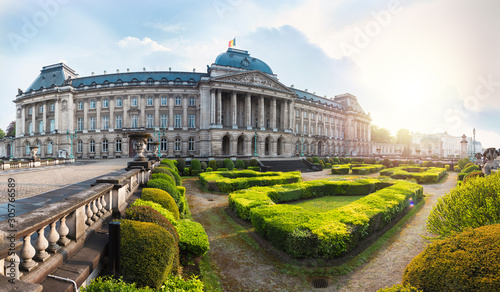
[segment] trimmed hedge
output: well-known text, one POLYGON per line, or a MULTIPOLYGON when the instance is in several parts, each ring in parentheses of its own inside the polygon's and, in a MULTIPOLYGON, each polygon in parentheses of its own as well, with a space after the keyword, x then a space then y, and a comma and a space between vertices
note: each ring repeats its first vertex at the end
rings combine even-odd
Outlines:
POLYGON ((246 168, 249 170, 256 171, 260 171, 260 166, 250 166, 246 168))
POLYGON ((230 159, 224 159, 224 167, 228 169, 229 170, 233 170, 235 165, 234 166, 234 162, 230 159))
POLYGON ((385 168, 385 166, 381 164, 372 164, 374 165, 368 164, 350 164, 350 167, 352 171, 352 174, 365 175, 378 172, 385 168))
POLYGON ((217 162, 214 160, 210 160, 208 164, 208 167, 215 171, 216 169, 217 171, 217 162))
POLYGON ((173 176, 166 173, 152 173, 151 179, 161 179, 166 180, 171 184, 176 186, 175 179, 173 176))
POLYGON ((157 203, 140 199, 136 199, 132 205, 130 206, 148 206, 152 208, 156 211, 158 212, 168 220, 175 226, 177 221, 177 220, 172 212, 166 209, 161 205, 157 203))
POLYGON ((465 177, 470 173, 480 171, 480 167, 471 163, 470 163, 466 165, 466 167, 462 169, 460 173, 458 174, 457 179, 459 181, 463 181, 464 177, 465 177))
POLYGON ((332 166, 332 174, 349 174, 350 169, 349 165, 345 164, 340 164, 342 165, 336 165, 332 166))
POLYGON ((463 181, 464 183, 470 179, 477 177, 483 177, 485 176, 483 172, 481 171, 474 171, 466 175, 463 179, 463 181))
POLYGON ((180 216, 178 207, 175 201, 169 193, 163 190, 156 188, 143 188, 141 196, 141 199, 154 202, 160 204, 164 208, 172 213, 175 219, 175 220, 179 220, 180 216))
POLYGON ((229 195, 229 206, 237 213, 239 217, 246 220, 250 219, 256 230, 276 247, 285 251, 293 257, 318 257, 333 258, 343 255, 356 247, 359 240, 371 233, 384 227, 396 216, 409 206, 410 200, 419 201, 423 196, 423 187, 406 181, 381 181, 374 179, 367 179, 352 182, 344 181, 332 181, 326 180, 312 181, 269 187, 255 187, 234 192, 229 195), (338 195, 367 195, 348 205, 319 214, 308 211, 299 206, 278 204, 277 203, 324 196, 334 196, 338 195))
POLYGON ((267 186, 271 185, 292 183, 301 181, 301 172, 267 172, 263 173, 250 170, 243 170, 241 171, 227 171, 221 172, 219 171, 200 174, 200 181, 208 190, 225 192, 229 192, 237 190, 244 189, 254 186, 267 186))
POLYGON ((201 169, 201 164, 199 160, 197 159, 193 159, 191 162, 191 171, 195 170, 199 172, 201 169))
POLYGON ((245 164, 243 160, 238 160, 240 159, 236 160, 235 164, 235 168, 239 169, 237 170, 241 170, 245 169, 245 164))
POLYGON ((410 284, 425 291, 500 291, 500 224, 496 224, 473 229, 443 240, 439 240, 427 246, 425 250, 415 257, 405 269, 403 277, 403 284, 410 284))
POLYGON ((421 290, 410 285, 395 284, 394 286, 377 290, 377 292, 423 292, 423 290, 421 290))
POLYGON ((380 171, 380 175, 385 176, 389 176, 394 179, 405 179, 403 180, 415 179, 419 184, 426 183, 436 183, 446 175, 446 168, 427 167, 407 166, 401 166, 399 167, 391 168, 380 171))
POLYGON ((172 181, 168 181, 163 179, 151 179, 153 180, 149 180, 147 184, 147 188, 155 188, 160 189, 166 192, 170 195, 171 195, 175 202, 181 215, 185 213, 185 203, 186 205, 185 197, 182 197, 178 190, 176 186, 172 181))
POLYGON ((80 287, 80 292, 100 292, 104 291, 109 292, 156 292, 157 290, 147 287, 140 288, 136 287, 136 283, 127 283, 123 281, 121 277, 119 279, 115 279, 110 276, 106 276, 102 277, 99 277, 92 280, 90 284, 84 287, 80 287))
POLYGON ((174 237, 162 227, 154 223, 134 221, 125 219, 121 221, 121 251, 120 258, 123 276, 124 280, 128 282, 134 282, 141 287, 148 286, 156 289, 160 288, 165 279, 170 275, 175 255, 175 244, 174 237))
POLYGON ((204 255, 208 251, 209 247, 208 237, 205 230, 201 224, 197 222, 188 219, 178 220, 177 228, 179 235, 179 244, 181 256, 183 260, 188 262, 197 257, 204 255))

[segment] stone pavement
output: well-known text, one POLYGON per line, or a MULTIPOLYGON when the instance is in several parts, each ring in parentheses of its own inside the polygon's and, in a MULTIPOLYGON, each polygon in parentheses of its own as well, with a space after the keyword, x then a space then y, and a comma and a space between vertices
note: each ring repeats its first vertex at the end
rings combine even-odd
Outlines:
POLYGON ((7 211, 8 193, 8 179, 13 178, 15 182, 16 203, 15 201, 16 216, 35 209, 46 204, 56 201, 68 196, 79 192, 89 187, 98 177, 106 175, 116 175, 124 172, 128 162, 133 159, 124 158, 122 159, 96 160, 90 160, 78 161, 73 164, 65 164, 27 169, 15 169, 4 171, 0 171, 0 205, 0 221, 7 218, 7 211))

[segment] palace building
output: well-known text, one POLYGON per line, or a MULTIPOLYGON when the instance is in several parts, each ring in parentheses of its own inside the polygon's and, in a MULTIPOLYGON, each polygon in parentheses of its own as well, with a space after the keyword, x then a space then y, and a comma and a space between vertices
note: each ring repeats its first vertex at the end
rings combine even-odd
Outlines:
MULTIPOLYGON (((16 108, 15 158, 29 158, 31 146, 39 146, 39 156, 43 158, 57 157, 62 149, 68 153, 72 150, 75 158, 103 158, 128 157, 134 154, 127 134, 133 131, 145 131, 153 135, 149 142, 158 142, 162 157, 210 158, 223 157, 289 157, 301 155, 327 156, 344 155, 367 155, 371 152, 370 143, 371 116, 362 109, 355 96, 348 94, 337 95, 333 98, 321 97, 306 90, 301 90, 282 84, 266 63, 251 56, 247 51, 231 48, 219 55, 211 66, 207 66, 207 72, 148 71, 107 73, 82 77, 64 63, 43 67, 39 75, 26 91, 19 90, 15 100, 16 108)), ((147 154, 152 154, 152 146, 148 144, 147 154)))

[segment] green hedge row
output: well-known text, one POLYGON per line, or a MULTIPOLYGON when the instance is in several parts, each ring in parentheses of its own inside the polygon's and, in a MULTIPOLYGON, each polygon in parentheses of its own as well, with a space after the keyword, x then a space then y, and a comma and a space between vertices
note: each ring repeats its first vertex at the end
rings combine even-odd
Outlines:
POLYGON ((463 181, 464 177, 473 172, 476 172, 481 170, 479 166, 471 163, 470 163, 465 167, 464 167, 458 175, 457 178, 458 181, 463 181))
POLYGON ((385 168, 385 166, 381 164, 372 164, 374 165, 368 164, 351 164, 350 167, 352 171, 353 174, 364 175, 365 175, 378 172, 385 168))
POLYGON ((231 193, 229 197, 229 206, 243 219, 251 219, 253 225, 259 233, 276 247, 285 251, 293 257, 318 257, 333 258, 343 255, 356 247, 359 240, 371 233, 384 227, 396 216, 409 206, 410 200, 419 201, 423 196, 423 187, 406 181, 381 181, 374 179, 367 179, 352 182, 320 180, 268 187, 256 187, 231 193), (319 214, 308 211, 299 206, 275 203, 325 196, 341 196, 344 195, 367 195, 348 205, 319 214))
POLYGON ((229 192, 242 189, 246 189, 255 186, 269 186, 271 185, 293 183, 301 181, 301 172, 267 172, 263 173, 250 170, 243 170, 241 171, 217 171, 200 174, 200 182, 209 190, 214 191, 229 192))
POLYGON ((349 165, 345 164, 343 165, 333 165, 331 170, 332 172, 332 174, 349 174, 350 169, 349 165))
POLYGON ((401 167, 392 168, 381 171, 379 175, 385 176, 389 176, 394 179, 415 179, 419 183, 433 183, 437 182, 446 175, 446 168, 427 167, 407 166, 399 166, 401 167))

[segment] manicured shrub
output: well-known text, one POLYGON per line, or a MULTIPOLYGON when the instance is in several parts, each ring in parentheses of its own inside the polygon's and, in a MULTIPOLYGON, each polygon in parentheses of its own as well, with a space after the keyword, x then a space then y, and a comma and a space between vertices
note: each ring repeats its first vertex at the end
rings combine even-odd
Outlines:
POLYGON ((177 160, 177 167, 179 172, 182 173, 183 173, 184 168, 186 167, 186 163, 184 159, 180 158, 178 159, 177 160))
POLYGON ((224 167, 228 169, 229 170, 233 170, 234 168, 234 162, 230 159, 225 159, 224 162, 224 167))
POLYGON ((475 228, 486 225, 500 223, 500 174, 495 174, 487 177, 472 179, 461 185, 454 188, 443 197, 439 199, 437 204, 433 208, 427 220, 427 228, 429 232, 445 237, 453 234, 461 232, 468 228, 475 228))
POLYGON ((259 166, 258 160, 256 159, 251 159, 250 162, 250 166, 259 166))
POLYGON ((228 171, 228 169, 226 168, 220 168, 219 166, 218 171, 228 171))
POLYGON ((210 167, 207 167, 206 172, 211 172, 214 170, 210 167))
POLYGON ((201 162, 201 168, 204 172, 206 170, 208 166, 206 162, 201 162))
POLYGON ((463 180, 464 183, 470 179, 477 177, 483 177, 485 176, 483 172, 481 171, 474 171, 470 173, 465 176, 463 180))
POLYGON ((306 160, 311 163, 313 163, 313 159, 311 157, 307 157, 306 160))
POLYGON ((168 220, 175 226, 177 221, 177 220, 172 212, 166 209, 161 205, 157 203, 140 199, 136 199, 132 205, 130 206, 148 206, 152 208, 156 211, 158 212, 168 220))
POLYGON ((226 167, 224 165, 224 161, 222 160, 216 160, 217 164, 217 168, 220 169, 218 168, 222 168, 226 167))
POLYGON ((189 167, 185 167, 183 172, 183 176, 189 176, 191 172, 191 169, 189 167))
POLYGON ((320 159, 318 157, 314 156, 313 158, 312 156, 312 161, 310 162, 316 163, 320 163, 320 159))
POLYGON ((340 162, 339 158, 335 157, 331 159, 333 160, 332 164, 334 162, 338 164, 340 162))
POLYGON ((350 169, 349 165, 344 164, 342 165, 336 165, 332 166, 332 174, 349 174, 350 169))
POLYGON ((260 166, 249 166, 247 169, 249 170, 256 171, 260 171, 260 166))
POLYGON ((191 162, 191 170, 197 170, 199 172, 201 169, 201 164, 199 160, 197 159, 193 159, 191 162))
POLYGON ((199 174, 199 170, 196 170, 192 169, 191 172, 191 176, 197 176, 199 174))
POLYGON ((166 230, 162 227, 154 223, 133 221, 125 219, 121 221, 121 253, 120 258, 122 271, 124 280, 128 282, 136 282, 138 286, 142 287, 147 286, 158 289, 171 272, 173 263, 175 256, 175 244, 174 237, 166 230), (147 268, 144 266, 147 262, 147 268))
POLYGON ((170 184, 175 185, 176 185, 173 175, 170 175, 166 173, 153 173, 151 177, 153 179, 151 180, 158 179, 162 179, 168 181, 170 184))
POLYGON ((167 192, 174 200, 178 207, 180 215, 184 214, 185 206, 185 201, 180 195, 178 190, 174 182, 161 179, 153 179, 147 182, 147 188, 155 188, 163 190, 167 192))
POLYGON ((141 199, 154 202, 160 204, 164 208, 169 211, 174 215, 175 220, 179 220, 180 216, 179 210, 177 205, 175 201, 169 193, 163 190, 156 188, 143 188, 141 196, 141 199))
POLYGON ((423 292, 423 290, 421 290, 410 285, 407 285, 397 284, 393 286, 388 288, 385 288, 377 290, 377 292, 423 292))
POLYGON ((445 165, 445 168, 448 172, 450 169, 450 165, 446 164, 448 165, 445 165))
POLYGON ((205 230, 201 224, 197 222, 187 219, 182 220, 178 221, 177 229, 179 234, 179 245, 180 249, 181 259, 188 262, 197 257, 204 255, 208 251, 209 247, 208 237, 205 230))
POLYGON ((177 161, 168 159, 162 159, 160 163, 162 166, 170 168, 172 170, 176 171, 177 167, 176 167, 175 163, 177 163, 177 161))
POLYGON ((403 275, 403 284, 410 284, 425 291, 500 291, 500 244, 500 223, 469 230, 443 240, 438 240, 427 246, 425 250, 415 257, 406 268, 403 275))
POLYGON ((467 157, 460 159, 457 164, 460 169, 462 169, 469 163, 471 163, 470 159, 467 157))
POLYGON ((370 172, 367 168, 359 167, 355 167, 352 169, 352 173, 354 174, 361 175, 366 175, 370 174, 370 172))
POLYGON ((109 292, 156 292, 156 290, 148 287, 138 288, 135 283, 127 283, 123 281, 121 277, 119 279, 115 279, 110 276, 106 276, 102 277, 99 277, 92 280, 90 284, 84 287, 82 286, 80 289, 81 292, 100 292, 104 291, 109 292))
POLYGON ((243 160, 238 160, 240 159, 236 160, 235 167, 239 170, 245 169, 246 168, 245 166, 245 162, 244 164, 243 160))
POLYGON ((247 167, 252 166, 250 164, 250 160, 246 159, 242 161, 245 163, 245 168, 249 168, 247 167))
POLYGON ((214 160, 210 160, 208 164, 208 168, 209 166, 212 170, 216 171, 217 169, 217 162, 214 160))
POLYGON ((325 168, 326 168, 330 169, 332 166, 332 164, 330 163, 325 163, 325 168))
POLYGON ((152 174, 157 173, 162 173, 166 174, 171 175, 171 173, 172 173, 170 168, 163 166, 159 166, 161 167, 156 167, 152 170, 152 174))
POLYGON ((196 277, 192 277, 188 279, 184 279, 182 276, 178 275, 176 276, 172 276, 168 277, 165 281, 161 291, 165 291, 186 292, 204 292, 204 287, 203 282, 196 277))
POLYGON ((172 273, 175 274, 179 273, 179 236, 175 228, 170 221, 169 221, 161 214, 149 206, 131 206, 126 209, 125 214, 125 219, 144 222, 148 222, 157 224, 162 227, 172 235, 174 239, 174 259, 172 265, 172 273))

